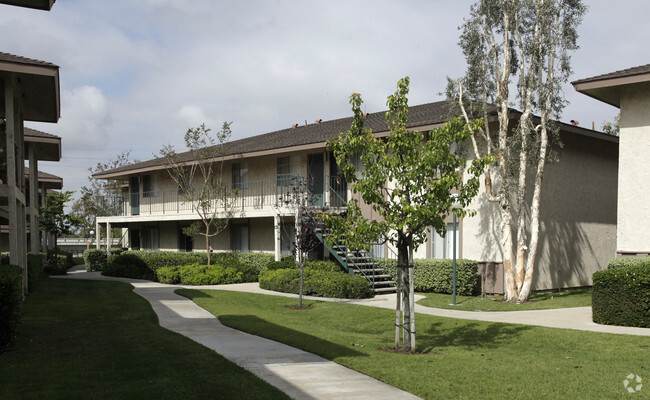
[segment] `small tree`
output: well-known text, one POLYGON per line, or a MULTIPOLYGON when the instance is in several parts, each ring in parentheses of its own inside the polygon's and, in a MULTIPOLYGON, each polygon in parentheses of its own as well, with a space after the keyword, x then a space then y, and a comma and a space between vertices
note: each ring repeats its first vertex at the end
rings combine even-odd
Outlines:
POLYGON ((619 136, 620 134, 620 113, 614 117, 614 121, 612 122, 608 121, 603 123, 601 127, 602 131, 607 134, 610 135, 615 136, 619 136))
POLYGON ((71 200, 73 193, 72 191, 65 191, 67 192, 53 193, 48 194, 45 200, 45 204, 42 205, 39 211, 39 220, 40 228, 54 235, 54 247, 56 256, 58 251, 57 241, 59 236, 71 234, 83 222, 80 218, 73 214, 65 214, 64 210, 65 204, 71 200))
POLYGON ((558 118, 566 102, 562 96, 561 85, 571 73, 569 52, 577 48, 577 28, 586 9, 580 0, 481 0, 471 7, 470 16, 463 25, 460 43, 468 64, 466 75, 462 79, 450 84, 449 97, 460 106, 463 115, 468 121, 477 115, 487 120, 496 106, 497 122, 496 133, 492 132, 488 123, 475 129, 472 138, 473 149, 476 157, 493 156, 497 161, 485 170, 486 199, 497 207, 501 219, 500 230, 505 276, 505 296, 507 301, 520 302, 527 300, 531 290, 537 257, 537 248, 540 235, 540 212, 542 183, 546 162, 553 159, 552 145, 554 140, 559 142, 558 128, 551 118, 558 118), (517 122, 511 126, 512 113, 509 106, 516 101, 522 111, 517 122))
MULTIPOLYGON (((407 351, 415 351, 415 333, 413 279, 413 250, 426 241, 426 229, 431 227, 444 236, 446 229, 445 217, 451 213, 454 192, 463 208, 457 211, 457 215, 462 216, 470 212, 465 209, 478 191, 479 185, 478 179, 486 160, 481 158, 469 164, 467 181, 463 181, 463 170, 468 166, 465 158, 454 147, 469 139, 471 132, 459 119, 453 119, 441 128, 430 131, 426 140, 424 132, 407 130, 408 116, 407 96, 409 87, 409 77, 398 81, 396 93, 388 97, 389 110, 386 114, 386 121, 391 133, 387 138, 377 138, 364 125, 364 116, 361 110, 361 95, 354 93, 350 99, 354 116, 351 129, 328 143, 346 180, 353 184, 352 190, 382 218, 375 220, 366 219, 362 214, 357 200, 353 199, 349 202, 346 216, 331 216, 326 219, 333 232, 332 238, 343 238, 349 248, 362 248, 383 238, 398 249, 398 293, 396 311, 396 326, 402 326, 403 348, 407 351), (356 156, 360 160, 361 168, 356 170, 353 161, 356 156), (402 312, 400 302, 404 305, 402 312)), ((400 331, 396 329, 395 347, 399 349, 400 331)), ((473 122, 475 129, 481 122, 473 122)))
POLYGON ((225 230, 232 215, 231 206, 231 191, 224 182, 223 171, 223 158, 231 133, 230 122, 224 122, 221 130, 213 136, 209 133, 212 131, 203 124, 196 128, 190 128, 185 134, 184 139, 188 152, 178 155, 172 145, 166 145, 160 151, 160 157, 156 157, 164 164, 170 176, 176 183, 179 189, 179 195, 183 202, 191 204, 193 211, 197 213, 200 219, 188 227, 183 229, 183 233, 194 238, 204 236, 206 250, 208 254, 208 264, 211 264, 211 256, 210 239, 225 230))
POLYGON ((309 253, 317 248, 321 242, 317 237, 317 233, 322 231, 324 225, 322 209, 308 206, 311 194, 308 183, 304 178, 298 177, 293 177, 288 185, 284 185, 280 194, 278 204, 280 207, 287 208, 293 211, 295 222, 295 232, 294 241, 292 241, 292 248, 295 258, 296 266, 300 272, 299 295, 299 301, 298 308, 303 308, 303 295, 304 269, 309 253))

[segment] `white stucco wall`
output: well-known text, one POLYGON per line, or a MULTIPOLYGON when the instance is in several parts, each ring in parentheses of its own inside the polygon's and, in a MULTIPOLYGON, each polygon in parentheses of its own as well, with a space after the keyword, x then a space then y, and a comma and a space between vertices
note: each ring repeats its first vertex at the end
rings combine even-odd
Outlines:
POLYGON ((630 87, 622 92, 620 103, 621 108, 620 121, 620 142, 617 239, 617 251, 634 253, 639 252, 650 252, 650 186, 650 93, 646 87, 630 87))

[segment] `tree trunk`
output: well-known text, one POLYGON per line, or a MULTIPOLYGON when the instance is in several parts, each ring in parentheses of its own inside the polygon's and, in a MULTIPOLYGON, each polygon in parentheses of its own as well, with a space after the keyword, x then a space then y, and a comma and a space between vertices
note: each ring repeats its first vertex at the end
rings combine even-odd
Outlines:
POLYGON ((410 326, 411 348, 411 352, 415 352, 416 344, 415 317, 414 289, 414 275, 413 252, 412 240, 409 246, 409 269, 408 267, 409 275, 409 295, 410 317, 410 326))
POLYGON ((397 280, 396 303, 396 309, 395 332, 395 350, 399 350, 400 344, 400 332, 401 326, 400 322, 401 312, 401 290, 400 290, 402 279, 402 271, 398 266, 397 271, 397 280))
POLYGON ((408 247, 404 239, 400 238, 398 241, 398 269, 401 270, 401 281, 399 287, 399 291, 402 292, 397 294, 401 296, 401 302, 403 306, 402 319, 402 327, 403 349, 405 351, 411 351, 410 322, 410 312, 409 289, 410 286, 409 281, 408 268, 409 264, 408 255, 408 247))
POLYGON ((301 250, 298 252, 300 261, 299 263, 300 267, 300 273, 299 294, 299 303, 298 307, 302 309, 303 292, 304 272, 305 258, 301 250))

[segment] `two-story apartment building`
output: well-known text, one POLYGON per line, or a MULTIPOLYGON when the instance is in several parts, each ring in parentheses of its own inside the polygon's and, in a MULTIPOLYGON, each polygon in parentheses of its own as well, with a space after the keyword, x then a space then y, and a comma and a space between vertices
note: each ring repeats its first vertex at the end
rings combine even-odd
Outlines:
MULTIPOLYGON (((320 121, 230 142, 223 157, 225 180, 237 193, 229 228, 210 243, 214 251, 254 251, 274 253, 278 257, 289 252, 294 223, 292 210, 284 208, 278 198, 292 175, 308 178, 311 193, 310 200, 314 205, 342 208, 352 195, 351 189, 337 173, 337 166, 325 143, 350 127, 352 121, 351 117, 328 121, 320 121)), ((545 173, 539 265, 540 269, 533 288, 544 289, 590 285, 593 271, 603 268, 614 255, 613 239, 616 227, 616 194, 618 138, 576 126, 562 124, 561 136, 564 146, 561 150, 560 162, 550 165, 545 173)), ((98 218, 98 225, 124 229, 127 248, 187 251, 192 250, 205 250, 202 243, 194 243, 182 234, 182 228, 198 218, 190 204, 183 203, 178 194, 178 188, 159 160, 153 159, 97 174, 94 178, 119 180, 123 182, 124 194, 105 199, 111 212, 98 218)), ((480 261, 489 291, 499 292, 502 275, 497 205, 487 202, 482 191, 471 206, 478 211, 475 216, 462 219, 457 226, 458 239, 457 256, 480 261)), ((448 121, 449 113, 445 101, 409 107, 409 129, 428 131, 448 121)), ((451 234, 443 237, 431 232, 426 244, 417 249, 415 258, 452 258, 451 234)), ((378 136, 389 135, 383 111, 366 115, 366 125, 378 136)), ((391 250, 384 246, 373 248, 377 257, 391 257, 391 250)), ((449 230, 454 229, 450 219, 449 230)))

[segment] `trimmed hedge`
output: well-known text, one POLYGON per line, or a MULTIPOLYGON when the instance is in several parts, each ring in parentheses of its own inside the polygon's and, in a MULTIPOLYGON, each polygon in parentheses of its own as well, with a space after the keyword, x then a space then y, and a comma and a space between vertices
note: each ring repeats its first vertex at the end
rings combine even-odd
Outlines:
POLYGON ((235 260, 226 261, 221 259, 223 264, 205 265, 194 264, 182 266, 176 266, 162 267, 156 270, 156 276, 158 280, 163 283, 174 284, 182 283, 188 285, 213 285, 250 282, 257 282, 258 274, 256 267, 252 265, 248 265, 235 260))
POLYGON ((106 266, 102 272, 102 275, 138 279, 151 280, 155 280, 155 275, 140 258, 134 255, 124 253, 119 255, 111 255, 106 266))
POLYGON ((4 352, 12 346, 17 335, 20 323, 22 300, 22 272, 19 266, 4 264, 0 266, 0 353, 4 352))
MULTIPOLYGON (((308 295, 324 297, 343 298, 365 298, 373 296, 370 282, 364 278, 359 276, 353 276, 344 272, 337 272, 321 269, 316 269, 305 267, 304 271, 303 294, 308 295)), ((259 276, 259 283, 261 288, 281 292, 299 294, 300 272, 296 267, 284 269, 262 271, 259 276)))
MULTIPOLYGON (((451 294, 453 290, 453 260, 449 259, 414 259, 414 285, 415 291, 451 294)), ((471 295, 474 291, 478 283, 478 265, 477 261, 465 259, 457 259, 456 262, 457 277, 456 282, 457 294, 462 295, 471 295)), ((393 276, 397 277, 397 260, 391 259, 387 260, 380 261, 393 276)))
POLYGON ((642 327, 650 327, 650 258, 645 257, 645 262, 634 265, 622 267, 615 267, 611 269, 595 272, 593 276, 592 309, 593 322, 601 324, 642 327))
POLYGON ((650 264, 650 256, 643 257, 623 257, 615 258, 610 261, 607 266, 608 269, 624 267, 646 265, 650 264))
POLYGON ((95 271, 103 271, 108 263, 107 257, 107 253, 105 249, 89 249, 84 251, 83 255, 84 259, 84 263, 88 272, 95 271))

